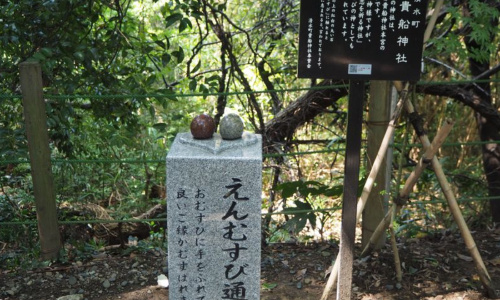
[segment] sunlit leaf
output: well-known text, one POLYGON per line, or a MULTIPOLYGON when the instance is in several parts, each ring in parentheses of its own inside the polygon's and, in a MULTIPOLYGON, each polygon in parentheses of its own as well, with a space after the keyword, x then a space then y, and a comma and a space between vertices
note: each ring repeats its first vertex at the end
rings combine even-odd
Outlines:
POLYGON ((165 123, 157 123, 153 125, 153 129, 154 128, 159 131, 161 132, 165 132, 167 128, 167 124, 165 123))
POLYGON ((171 15, 170 15, 166 18, 165 19, 165 28, 167 28, 171 26, 175 23, 183 19, 183 15, 179 13, 175 13, 171 15))
POLYGON ((279 285, 276 283, 263 283, 262 285, 262 289, 266 290, 270 290, 269 291, 273 289, 279 285))

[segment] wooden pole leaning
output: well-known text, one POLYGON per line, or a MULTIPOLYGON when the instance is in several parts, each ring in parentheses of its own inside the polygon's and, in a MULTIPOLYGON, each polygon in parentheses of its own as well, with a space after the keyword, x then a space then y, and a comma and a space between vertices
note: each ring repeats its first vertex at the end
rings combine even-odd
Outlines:
MULTIPOLYGON (((494 285, 484 263, 470 231, 464 219, 455 196, 447 179, 441 165, 436 157, 433 157, 431 163, 441 188, 449 206, 449 209, 452 214, 464 240, 466 246, 472 257, 479 276, 488 296, 493 299, 500 299, 500 293, 494 285)), ((418 135, 424 147, 428 147, 430 143, 427 134, 418 135)), ((409 114, 415 114, 416 112, 412 103, 408 101, 405 106, 406 109, 409 114)))
POLYGON ((396 234, 392 225, 393 225, 394 220, 396 217, 396 212, 397 211, 393 210, 391 216, 391 221, 389 225, 390 239, 391 247, 393 251, 394 261, 397 281, 400 282, 402 281, 402 273, 401 262, 397 245, 396 236, 396 234))
POLYGON ((450 133, 453 123, 451 120, 447 120, 434 139, 432 145, 424 146, 425 152, 415 168, 408 178, 403 188, 384 218, 378 225, 369 242, 363 250, 361 254, 361 258, 372 252, 381 236, 389 226, 393 215, 397 214, 403 206, 407 203, 410 193, 420 176, 428 165, 431 164, 432 160, 440 147, 444 143, 446 136, 450 133))
POLYGON ((26 131, 28 142, 28 146, 37 216, 39 236, 41 248, 41 259, 46 260, 57 259, 61 247, 61 242, 57 218, 55 193, 51 167, 49 141, 48 136, 46 110, 43 97, 41 67, 38 62, 24 62, 20 64, 20 79, 26 131))
POLYGON ((452 129, 453 123, 451 120, 447 120, 446 122, 437 134, 432 144, 425 147, 424 146, 425 152, 414 170, 410 175, 393 206, 390 211, 379 225, 376 231, 373 235, 374 239, 369 242, 361 254, 362 257, 368 255, 375 247, 382 235, 385 229, 389 228, 391 236, 391 243, 394 257, 394 261, 396 273, 396 277, 399 282, 402 281, 402 274, 400 262, 399 252, 396 244, 395 235, 391 225, 395 217, 407 202, 410 193, 420 176, 425 169, 431 162, 440 147, 444 142, 446 138, 452 129))

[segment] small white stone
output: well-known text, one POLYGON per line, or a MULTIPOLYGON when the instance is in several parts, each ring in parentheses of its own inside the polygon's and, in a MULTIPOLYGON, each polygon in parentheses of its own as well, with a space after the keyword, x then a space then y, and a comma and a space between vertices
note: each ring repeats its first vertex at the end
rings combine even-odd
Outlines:
POLYGON ((158 276, 157 281, 158 281, 158 285, 164 288, 167 288, 169 285, 169 281, 167 277, 163 274, 162 274, 158 276))

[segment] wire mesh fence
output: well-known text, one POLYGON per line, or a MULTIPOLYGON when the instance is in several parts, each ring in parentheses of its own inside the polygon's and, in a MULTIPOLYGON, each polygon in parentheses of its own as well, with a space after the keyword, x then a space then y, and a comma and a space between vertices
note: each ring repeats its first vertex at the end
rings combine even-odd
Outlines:
MULTIPOLYGON (((149 200, 149 205, 165 202, 163 190, 152 196, 154 188, 164 189, 165 175, 165 158, 149 158, 142 153, 137 153, 136 158, 76 158, 70 159, 52 158, 52 171, 56 188, 58 208, 63 212, 66 206, 74 205, 97 204, 105 208, 110 208, 110 214, 104 218, 83 218, 62 213, 59 219, 59 224, 129 223, 140 222, 164 222, 166 217, 138 219, 134 217, 139 213, 140 207, 146 206, 149 200)), ((33 208, 33 199, 29 174, 22 178, 15 178, 8 171, 14 167, 29 170, 29 158, 21 158, 0 160, 0 167, 5 170, 2 181, 2 188, 0 196, 1 202, 16 202, 19 207, 28 208, 28 213, 23 216, 6 216, 0 217, 0 225, 23 225, 36 224, 36 219, 33 208), (9 198, 23 197, 26 199, 13 201, 9 198)), ((119 95, 45 95, 46 99, 57 101, 66 101, 74 99, 89 99, 106 101, 110 99, 142 99, 163 98, 174 99, 184 97, 207 97, 202 93, 187 93, 181 94, 119 95)), ((344 155, 345 148, 337 147, 326 148, 307 151, 298 151, 283 153, 271 153, 263 155, 267 160, 282 157, 301 157, 317 155, 344 155)), ((272 91, 251 91, 209 94, 210 96, 255 94, 275 92, 298 92, 307 90, 345 87, 345 85, 334 85, 330 86, 287 89, 272 91)), ((281 210, 261 213, 263 215, 281 215, 303 213, 321 213, 339 210, 339 205, 329 207, 306 210, 296 210, 292 212, 281 210)), ((487 196, 487 190, 485 186, 482 192, 473 196, 459 197, 459 202, 466 203, 478 201, 483 202, 495 199, 487 196)), ((458 142, 445 143, 443 147, 479 147, 487 143, 493 143, 500 144, 500 141, 492 142, 475 141, 462 143, 458 142)), ((413 201, 409 205, 432 205, 447 202, 437 197, 431 197, 424 200, 413 201)), ((458 82, 420 82, 417 84, 458 84, 467 85, 486 81, 465 80, 458 82)), ((0 101, 20 101, 21 95, 0 95, 0 101)), ((410 144, 405 147, 416 148, 421 148, 421 144, 410 144)), ((492 83, 499 83, 500 79, 486 80, 492 83)), ((403 145, 396 143, 392 147, 397 148, 403 145)), ((267 177, 268 182, 273 181, 267 177)))

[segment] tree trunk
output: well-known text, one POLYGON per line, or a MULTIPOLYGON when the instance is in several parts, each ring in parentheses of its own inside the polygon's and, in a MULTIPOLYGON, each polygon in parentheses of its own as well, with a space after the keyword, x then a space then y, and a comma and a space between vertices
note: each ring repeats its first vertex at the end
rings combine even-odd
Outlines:
MULTIPOLYGON (((377 156, 388 125, 391 118, 392 86, 390 82, 386 81, 371 81, 370 88, 369 109, 367 125, 367 166, 370 171, 377 156)), ((380 168, 379 173, 375 180, 376 182, 366 203, 362 219, 362 247, 365 247, 380 222, 385 217, 390 192, 389 187, 391 175, 392 155, 392 150, 388 149, 380 168)), ((385 236, 379 240, 376 248, 382 247, 385 243, 385 236)))
MULTIPOLYGON (((500 197, 500 147, 495 141, 500 140, 500 133, 498 127, 487 118, 481 114, 477 114, 477 123, 481 141, 486 142, 490 142, 482 146, 482 155, 483 165, 488 185, 489 196, 493 198, 500 197)), ((491 90, 489 82, 484 83, 478 83, 472 86, 472 90, 479 96, 481 102, 492 106, 491 90)), ((490 65, 488 61, 478 61, 473 57, 469 57, 469 68, 472 75, 477 77, 490 69, 490 65)), ((490 199, 491 214, 493 222, 500 222, 500 199, 490 199)), ((464 39, 469 53, 480 50, 481 46, 473 39, 469 36, 464 39)), ((474 16, 474 12, 467 7, 468 12, 472 17, 481 18, 481 16, 474 16)), ((493 27, 498 25, 498 20, 491 20, 493 27)), ((495 36, 491 35, 490 42, 493 42, 495 36)))

